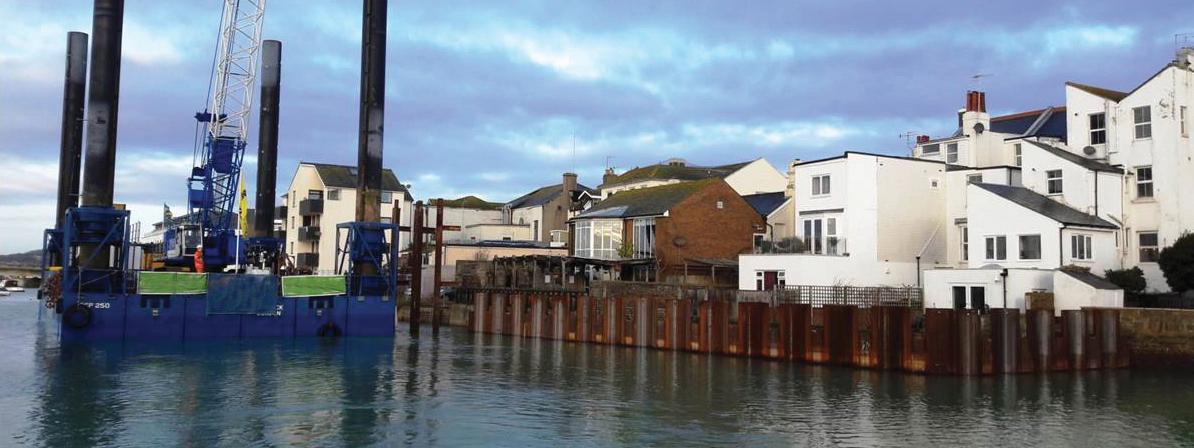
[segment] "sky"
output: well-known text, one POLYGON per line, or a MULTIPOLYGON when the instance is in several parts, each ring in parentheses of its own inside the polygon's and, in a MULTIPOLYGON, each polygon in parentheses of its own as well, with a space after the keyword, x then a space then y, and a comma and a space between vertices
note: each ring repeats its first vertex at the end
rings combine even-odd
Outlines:
MULTIPOLYGON (((865 2, 749 1, 393 1, 389 2, 384 159, 418 199, 474 195, 501 203, 541 186, 559 183, 561 172, 576 171, 584 185, 596 186, 606 166, 621 171, 677 157, 701 166, 765 158, 782 171, 792 159, 810 160, 852 150, 906 155, 906 132, 938 136, 952 132, 967 89, 986 90, 988 109, 995 115, 1064 104, 1064 82, 1070 80, 1129 91, 1173 58, 1175 34, 1194 32, 1194 4, 1186 0, 1137 1, 865 2)), ((204 108, 220 12, 218 1, 126 1, 118 135, 116 201, 128 204, 137 222, 159 219, 163 202, 184 210, 185 178, 193 164, 195 112, 204 108)), ((0 137, 0 254, 40 248, 41 230, 53 224, 67 31, 91 31, 90 1, 0 0, 0 137)), ((356 164, 362 2, 269 0, 263 37, 283 41, 278 190, 287 186, 299 161, 356 164)), ((251 198, 255 158, 249 156, 245 164, 251 198)), ((248 153, 255 154, 257 118, 254 113, 248 153)))

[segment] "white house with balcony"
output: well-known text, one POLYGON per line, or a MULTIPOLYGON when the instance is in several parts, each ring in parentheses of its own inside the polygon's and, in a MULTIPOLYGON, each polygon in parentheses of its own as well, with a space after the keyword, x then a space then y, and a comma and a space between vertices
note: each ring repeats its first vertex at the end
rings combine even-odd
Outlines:
POLYGON ((946 163, 937 161, 849 151, 842 155, 825 159, 796 163, 793 170, 795 189, 794 210, 798 236, 804 241, 805 252, 798 254, 755 254, 739 256, 739 288, 749 290, 770 288, 771 284, 757 282, 756 278, 783 278, 787 285, 907 286, 920 284, 919 270, 947 264, 944 225, 946 163))

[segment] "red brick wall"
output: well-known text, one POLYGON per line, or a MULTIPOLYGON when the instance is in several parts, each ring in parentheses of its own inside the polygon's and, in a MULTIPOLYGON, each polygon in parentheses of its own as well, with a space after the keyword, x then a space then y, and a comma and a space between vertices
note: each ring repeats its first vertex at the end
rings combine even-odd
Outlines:
POLYGON ((662 276, 682 274, 685 259, 701 258, 712 259, 735 260, 739 254, 751 252, 753 245, 753 235, 764 227, 764 219, 724 181, 718 181, 695 193, 672 208, 668 217, 660 217, 656 219, 657 244, 656 255, 665 269, 662 276), (717 209, 717 201, 723 202, 723 208, 717 209), (682 245, 675 244, 679 237, 684 240, 682 245))

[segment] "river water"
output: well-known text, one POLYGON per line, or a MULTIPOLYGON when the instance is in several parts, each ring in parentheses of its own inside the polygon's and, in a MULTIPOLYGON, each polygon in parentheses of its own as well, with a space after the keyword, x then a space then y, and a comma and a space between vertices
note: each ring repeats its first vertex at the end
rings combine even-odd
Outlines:
POLYGON ((385 339, 212 341, 199 343, 117 344, 83 348, 58 346, 53 320, 37 321, 37 303, 26 293, 0 299, 0 446, 324 446, 416 445, 421 446, 595 446, 625 445, 716 446, 1149 446, 1194 445, 1194 374, 1120 371, 976 378, 929 377, 673 352, 477 335, 449 328, 432 337, 429 326, 417 341, 404 334, 385 339))

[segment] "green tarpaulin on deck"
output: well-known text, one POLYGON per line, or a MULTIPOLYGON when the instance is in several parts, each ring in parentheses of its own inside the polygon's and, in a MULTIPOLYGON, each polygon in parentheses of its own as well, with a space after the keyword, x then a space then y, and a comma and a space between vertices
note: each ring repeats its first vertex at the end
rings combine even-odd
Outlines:
POLYGON ((198 294, 204 294, 207 290, 207 274, 199 273, 165 272, 152 272, 144 271, 138 273, 138 290, 141 295, 198 294))
POLYGON ((327 276, 312 275, 308 276, 288 276, 282 277, 282 291, 284 297, 328 296, 335 295, 341 295, 346 293, 346 280, 344 276, 327 276))

